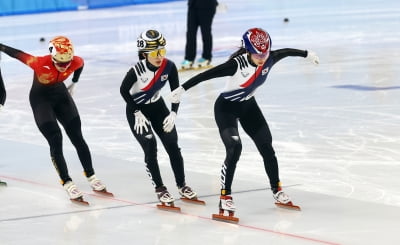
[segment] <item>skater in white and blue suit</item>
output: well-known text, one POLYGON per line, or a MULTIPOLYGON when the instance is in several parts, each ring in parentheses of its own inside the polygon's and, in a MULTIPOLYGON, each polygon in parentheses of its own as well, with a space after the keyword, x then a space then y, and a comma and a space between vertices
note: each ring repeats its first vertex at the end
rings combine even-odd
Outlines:
POLYGON ((268 176, 273 196, 277 202, 285 204, 292 202, 288 195, 282 191, 279 175, 278 163, 272 143, 272 136, 268 125, 254 97, 254 94, 257 88, 264 84, 271 69, 277 62, 286 57, 293 56, 303 57, 309 59, 316 64, 319 62, 316 54, 310 51, 287 48, 271 51, 271 39, 268 33, 264 30, 260 28, 253 28, 246 31, 242 37, 242 47, 238 50, 224 63, 208 70, 193 77, 184 83, 171 93, 171 101, 175 103, 179 102, 182 94, 189 89, 201 82, 215 78, 229 76, 224 89, 215 102, 214 110, 215 120, 217 124, 221 138, 226 148, 226 157, 222 166, 221 175, 221 186, 220 209, 233 212, 235 208, 231 195, 231 187, 237 163, 240 157, 242 149, 242 145, 238 131, 238 120, 244 130, 254 142, 263 159, 265 170, 268 176))
POLYGON ((171 91, 179 86, 178 72, 175 63, 165 57, 166 53, 166 41, 163 35, 159 32, 155 30, 147 30, 140 35, 137 42, 139 60, 134 66, 130 68, 122 82, 120 88, 120 92, 126 103, 126 116, 133 134, 143 149, 145 157, 146 169, 154 187, 158 198, 163 203, 171 203, 175 200, 169 192, 163 182, 160 171, 157 156, 157 143, 155 134, 159 137, 165 149, 169 156, 177 187, 181 196, 190 199, 196 199, 197 195, 190 187, 186 185, 184 170, 184 161, 178 143, 178 137, 175 125, 175 119, 178 111, 179 103, 172 103, 170 112, 160 94, 160 91, 168 81, 171 91))

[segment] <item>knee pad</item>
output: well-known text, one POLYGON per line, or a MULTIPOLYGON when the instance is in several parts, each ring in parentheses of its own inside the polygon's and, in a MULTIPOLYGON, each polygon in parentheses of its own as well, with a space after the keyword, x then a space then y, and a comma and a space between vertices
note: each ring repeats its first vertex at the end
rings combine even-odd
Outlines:
POLYGON ((242 149, 242 145, 241 140, 239 136, 238 131, 236 128, 228 128, 223 131, 221 135, 226 148, 227 156, 226 162, 228 163, 228 164, 232 162, 236 163, 238 160, 241 154, 242 149))
POLYGON ((141 139, 141 143, 143 150, 145 154, 145 162, 150 164, 156 162, 157 162, 157 143, 153 134, 153 137, 143 137, 143 139, 141 139))
POLYGON ((260 147, 260 152, 264 160, 270 160, 276 157, 275 154, 275 152, 273 148, 272 144, 266 143, 260 147))
POLYGON ((49 122, 41 125, 39 128, 42 133, 48 142, 50 149, 52 155, 61 154, 62 154, 62 134, 60 129, 57 124, 58 123, 53 122, 49 122))

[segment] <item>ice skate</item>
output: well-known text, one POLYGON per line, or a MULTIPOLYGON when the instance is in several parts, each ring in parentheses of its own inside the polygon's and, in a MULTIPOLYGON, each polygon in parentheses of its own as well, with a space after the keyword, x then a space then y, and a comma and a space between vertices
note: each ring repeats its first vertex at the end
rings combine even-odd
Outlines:
POLYGON ((89 181, 90 185, 94 192, 105 195, 110 196, 114 196, 113 193, 109 192, 106 190, 106 186, 94 175, 91 176, 86 179, 89 181))
POLYGON ((199 58, 196 62, 195 69, 205 69, 210 68, 212 67, 211 62, 210 60, 202 58, 199 58))
POLYGON ((193 69, 193 62, 188 60, 184 60, 181 64, 181 69, 180 67, 179 71, 184 71, 193 69))
POLYGON ((162 186, 158 188, 157 187, 156 192, 157 196, 161 204, 157 204, 157 208, 164 210, 171 211, 180 212, 181 210, 180 208, 175 206, 174 203, 175 200, 171 194, 170 194, 165 186, 162 186))
POLYGON ((219 214, 213 214, 212 217, 213 220, 221 221, 231 223, 237 223, 239 222, 239 218, 233 216, 236 209, 231 196, 227 195, 221 195, 220 197, 219 210, 219 214), (225 211, 229 214, 228 215, 224 215, 225 211))
POLYGON ((71 201, 78 204, 89 205, 89 203, 83 199, 83 194, 76 186, 72 181, 67 181, 63 186, 69 196, 71 201))
POLYGON ((282 188, 278 188, 279 190, 275 193, 273 193, 273 196, 276 201, 275 204, 278 207, 294 210, 300 211, 302 209, 298 206, 293 204, 289 196, 280 189, 282 188))
POLYGON ((179 193, 181 196, 181 200, 187 202, 198 204, 205 205, 205 202, 197 198, 197 193, 192 190, 189 186, 185 186, 181 188, 179 188, 179 193))
POLYGON ((7 186, 7 183, 3 181, 0 180, 0 186, 7 186))

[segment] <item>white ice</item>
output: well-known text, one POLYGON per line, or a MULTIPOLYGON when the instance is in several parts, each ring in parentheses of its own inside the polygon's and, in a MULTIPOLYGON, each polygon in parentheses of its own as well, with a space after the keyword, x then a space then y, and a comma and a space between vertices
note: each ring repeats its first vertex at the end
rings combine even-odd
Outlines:
MULTIPOLYGON (((271 34, 274 49, 287 47, 313 50, 320 56, 319 67, 301 58, 287 58, 273 68, 266 83, 257 91, 256 96, 271 129, 280 166, 280 176, 286 191, 302 209, 301 213, 275 208, 261 159, 253 143, 241 129, 243 152, 236 171, 233 188, 239 224, 233 225, 211 220, 211 214, 218 212, 219 174, 225 153, 213 117, 213 104, 224 84, 224 78, 205 82, 188 91, 183 97, 177 120, 179 141, 185 161, 187 181, 208 205, 198 206, 177 202, 182 209, 181 215, 155 209, 156 197, 145 171, 142 150, 130 132, 125 116, 125 103, 119 93, 119 86, 129 67, 137 61, 136 38, 143 30, 154 28, 162 32, 167 39, 168 57, 178 64, 183 60, 186 25, 186 1, 83 11, 0 17, 0 42, 36 55, 44 55, 47 49, 47 42, 38 42, 42 36, 47 40, 57 35, 66 35, 73 40, 77 54, 85 59, 85 66, 74 97, 82 119, 84 136, 92 152, 96 172, 116 198, 102 198, 92 194, 84 177, 74 148, 64 135, 65 153, 72 177, 92 205, 83 207, 70 203, 51 163, 47 143, 35 125, 28 99, 33 71, 19 62, 2 53, 1 67, 7 90, 7 101, 0 115, 0 179, 8 182, 8 187, 0 187, 0 244, 259 244, 338 244, 355 245, 400 244, 397 234, 400 223, 400 82, 398 76, 400 61, 400 2, 396 0, 310 1, 220 0, 228 8, 217 13, 213 25, 215 65, 224 62, 240 44, 240 37, 247 28, 262 27, 271 34)), ((159 159, 165 184, 177 196, 167 155, 159 142, 159 159)), ((187 71, 180 76, 182 83, 196 73, 187 71)), ((169 93, 167 85, 163 90, 164 97, 169 93)))

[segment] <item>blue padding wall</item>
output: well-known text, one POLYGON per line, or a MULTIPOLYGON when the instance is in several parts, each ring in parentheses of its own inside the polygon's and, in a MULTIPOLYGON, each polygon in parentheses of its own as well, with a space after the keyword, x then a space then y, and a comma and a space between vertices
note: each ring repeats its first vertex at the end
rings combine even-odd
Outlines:
POLYGON ((96 8, 115 7, 120 6, 137 4, 154 3, 176 1, 180 0, 0 0, 0 16, 9 15, 40 13, 46 12, 65 11, 69 10, 90 9, 96 8))

